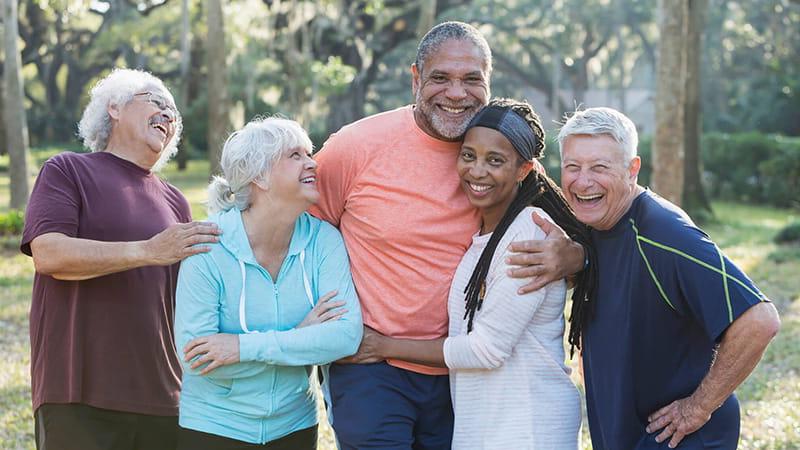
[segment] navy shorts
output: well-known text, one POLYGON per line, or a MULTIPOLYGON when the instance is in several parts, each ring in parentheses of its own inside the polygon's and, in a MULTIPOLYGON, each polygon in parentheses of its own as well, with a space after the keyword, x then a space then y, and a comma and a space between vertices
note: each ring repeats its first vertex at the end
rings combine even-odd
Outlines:
POLYGON ((453 413, 450 395, 448 375, 425 375, 394 367, 382 362, 374 364, 332 364, 330 370, 330 385, 333 413, 333 426, 342 449, 431 450, 448 450, 451 446, 453 427, 453 413))

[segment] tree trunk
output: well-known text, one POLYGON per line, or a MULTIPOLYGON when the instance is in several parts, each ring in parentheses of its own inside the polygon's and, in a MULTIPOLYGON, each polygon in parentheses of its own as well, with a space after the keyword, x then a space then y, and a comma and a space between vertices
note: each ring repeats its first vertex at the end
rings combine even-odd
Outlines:
MULTIPOLYGON (((181 114, 187 114, 190 105, 189 96, 189 70, 191 66, 191 35, 189 0, 182 0, 181 5, 181 50, 180 73, 180 90, 178 98, 178 108, 181 114)), ((179 171, 184 171, 187 167, 190 150, 190 144, 187 139, 183 139, 180 144, 180 149, 176 156, 176 160, 179 171)))
POLYGON ((4 83, 0 83, 0 156, 7 154, 6 139, 6 123, 4 119, 5 101, 5 90, 4 83))
POLYGON ((328 102, 330 110, 328 116, 326 125, 328 134, 336 132, 343 126, 365 117, 365 106, 368 84, 365 79, 361 74, 355 78, 344 92, 329 97, 328 102))
POLYGON ((420 40, 435 24, 436 19, 437 1, 435 0, 420 0, 420 14, 416 32, 417 36, 420 40))
POLYGON ((553 57, 552 72, 552 85, 550 101, 550 107, 551 111, 556 118, 560 119, 564 112, 561 107, 561 98, 560 89, 562 74, 562 57, 561 52, 557 50, 553 57))
POLYGON ((685 174, 683 192, 683 207, 690 215, 699 219, 713 211, 703 189, 701 176, 702 170, 702 161, 700 155, 700 141, 702 126, 700 67, 700 54, 702 47, 702 36, 705 25, 705 18, 709 0, 689 0, 689 9, 687 41, 687 71, 685 125, 685 174))
POLYGON ((658 0, 659 24, 659 36, 655 111, 656 127, 653 142, 653 172, 652 183, 654 190, 667 200, 680 205, 682 198, 682 192, 684 173, 685 118, 684 114, 686 102, 686 36, 688 5, 688 0, 658 0))
POLYGON ((28 131, 25 111, 23 101, 23 80, 21 72, 21 57, 17 46, 18 34, 18 23, 17 0, 4 0, 3 11, 5 59, 5 65, 3 73, 5 100, 3 104, 6 129, 6 145, 8 150, 10 162, 9 168, 10 178, 10 208, 23 210, 29 197, 28 131))
POLYGON ((226 74, 227 70, 225 48, 224 21, 221 0, 207 0, 207 18, 208 36, 206 41, 207 49, 208 93, 208 152, 210 164, 210 174, 216 174, 220 173, 220 159, 222 146, 229 128, 229 115, 226 85, 226 74))

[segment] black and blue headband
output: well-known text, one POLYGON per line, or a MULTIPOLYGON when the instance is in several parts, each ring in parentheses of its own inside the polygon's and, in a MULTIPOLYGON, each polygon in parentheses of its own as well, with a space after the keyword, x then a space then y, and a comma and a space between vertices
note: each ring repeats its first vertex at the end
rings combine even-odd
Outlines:
POLYGON ((504 135, 525 161, 532 161, 535 159, 537 138, 534 133, 530 125, 520 116, 509 107, 493 106, 487 106, 480 110, 467 126, 466 131, 477 126, 493 129, 504 135))

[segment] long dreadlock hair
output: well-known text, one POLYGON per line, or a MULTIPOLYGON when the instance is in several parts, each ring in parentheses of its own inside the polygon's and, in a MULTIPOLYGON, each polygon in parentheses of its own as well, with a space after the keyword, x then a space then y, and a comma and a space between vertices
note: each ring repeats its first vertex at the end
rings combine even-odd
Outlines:
MULTIPOLYGON (((525 207, 534 206, 541 208, 563 229, 572 240, 582 245, 589 264, 582 271, 575 275, 575 286, 573 291, 568 340, 571 346, 570 357, 574 354, 574 350, 581 347, 581 332, 592 312, 597 284, 597 258, 588 227, 578 221, 559 188, 546 174, 532 170, 522 182, 514 199, 499 222, 482 253, 465 289, 466 312, 464 318, 468 320, 468 332, 472 330, 472 325, 475 313, 481 308, 485 292, 485 280, 497 246, 511 224, 525 207)), ((528 103, 507 99, 496 99, 491 101, 487 107, 497 107, 509 109, 524 119, 531 128, 535 137, 535 146, 533 150, 533 158, 539 158, 543 155, 545 134, 539 118, 528 103)))

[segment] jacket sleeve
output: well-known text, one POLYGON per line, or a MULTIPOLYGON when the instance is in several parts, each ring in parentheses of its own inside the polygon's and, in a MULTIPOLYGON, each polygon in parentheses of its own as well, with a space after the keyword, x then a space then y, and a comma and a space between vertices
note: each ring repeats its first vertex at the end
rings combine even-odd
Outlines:
MULTIPOLYGON (((211 266, 208 254, 200 254, 189 257, 182 262, 179 273, 176 296, 175 329, 175 345, 185 373, 198 374, 202 367, 194 370, 190 368, 191 363, 184 360, 183 348, 194 338, 211 335, 219 333, 220 298, 222 294, 221 283, 217 276, 217 271, 211 266)), ((250 377, 264 371, 266 367, 264 363, 246 362, 219 367, 205 376, 212 379, 225 380, 250 377)))
POLYGON ((510 252, 506 249, 509 243, 518 239, 544 239, 544 233, 531 222, 528 230, 515 233, 510 229, 497 247, 497 251, 501 253, 493 258, 493 266, 487 278, 485 297, 481 310, 475 315, 472 331, 466 334, 446 338, 443 349, 447 367, 451 369, 495 369, 501 367, 510 355, 538 309, 545 299, 550 285, 536 291, 521 296, 516 292, 527 280, 510 278, 505 272, 510 268, 504 261, 510 252))
POLYGON ((333 290, 339 290, 335 300, 345 300, 347 313, 337 320, 300 328, 283 331, 274 330, 240 335, 240 360, 245 361, 256 361, 269 364, 294 366, 303 365, 325 364, 353 354, 357 351, 363 332, 360 306, 352 280, 348 257, 340 233, 329 225, 323 224, 317 244, 320 248, 320 257, 318 267, 307 267, 318 277, 317 290, 318 297, 333 290))

